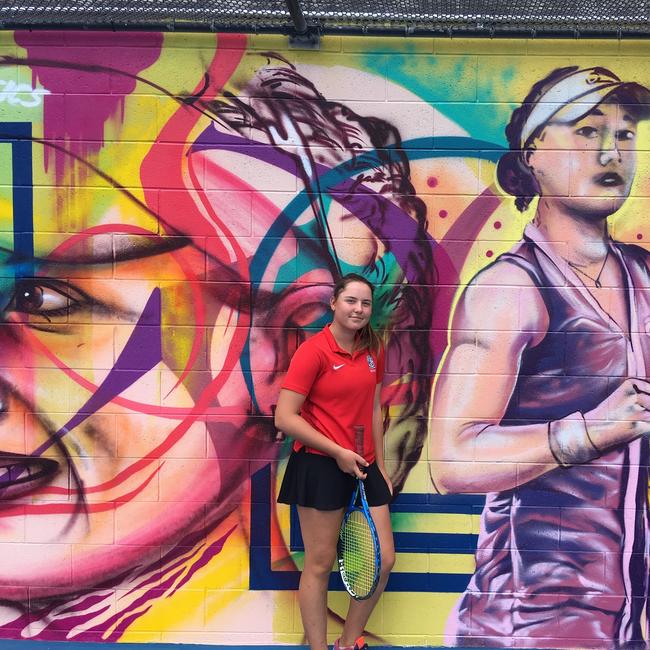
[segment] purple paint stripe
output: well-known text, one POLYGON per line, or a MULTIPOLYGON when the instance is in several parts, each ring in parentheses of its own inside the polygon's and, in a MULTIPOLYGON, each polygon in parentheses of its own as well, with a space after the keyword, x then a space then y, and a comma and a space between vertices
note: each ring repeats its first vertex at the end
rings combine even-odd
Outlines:
POLYGON ((402 270, 407 281, 414 284, 421 280, 421 270, 426 268, 426 259, 422 245, 426 243, 429 247, 431 254, 435 254, 438 244, 417 222, 415 218, 384 197, 361 185, 355 185, 355 181, 349 179, 336 187, 348 192, 347 196, 337 196, 336 200, 351 213, 358 217, 384 244, 387 250, 391 252, 402 270), (371 213, 364 216, 363 211, 371 213))
POLYGON ((460 241, 466 243, 467 249, 473 244, 479 232, 487 220, 499 206, 501 201, 494 193, 491 187, 487 187, 477 198, 482 200, 474 200, 461 214, 448 231, 445 237, 446 240, 460 241))
POLYGON ((219 539, 210 545, 203 553, 199 561, 195 562, 190 568, 186 576, 177 587, 178 589, 188 582, 197 571, 208 564, 218 553, 220 553, 227 540, 237 527, 234 526, 219 539))
POLYGON ((89 399, 69 421, 30 455, 40 456, 60 439, 146 374, 162 360, 161 309, 161 298, 160 289, 156 288, 151 294, 133 331, 120 355, 104 381, 89 399))
POLYGON ((44 631, 43 638, 49 638, 53 640, 61 637, 60 633, 63 632, 66 636, 74 629, 103 614, 111 609, 111 604, 107 603, 105 606, 87 614, 80 613, 74 617, 69 615, 64 618, 59 619, 55 618, 50 621, 44 631), (51 634, 59 632, 56 636, 48 636, 47 633, 51 634))
MULTIPOLYGON (((420 264, 416 264, 412 243, 426 241, 432 250, 436 247, 437 243, 417 222, 412 216, 384 196, 358 184, 355 179, 346 179, 324 190, 369 228, 393 254, 409 282, 417 282, 422 260, 417 260, 420 264)), ((260 143, 249 139, 220 132, 213 127, 209 127, 198 137, 190 151, 195 151, 211 149, 233 149, 291 173, 296 173, 296 156, 272 146, 260 143)), ((318 180, 322 180, 325 175, 335 172, 327 167, 317 163, 318 180)))
POLYGON ((135 622, 139 618, 147 613, 153 605, 150 605, 142 611, 133 613, 129 615, 123 620, 121 624, 117 626, 109 636, 104 639, 102 634, 102 640, 113 642, 118 641, 131 624, 135 622))
POLYGON ((59 613, 66 615, 71 613, 84 611, 93 606, 105 600, 106 596, 101 594, 91 593, 86 598, 75 604, 71 604, 70 606, 59 609, 59 613))
MULTIPOLYGON (((145 603, 149 600, 160 597, 160 592, 165 591, 182 572, 177 570, 174 574, 158 586, 151 589, 142 596, 134 601, 130 608, 136 608, 140 605, 145 603)), ((216 555, 222 550, 225 543, 230 536, 235 530, 237 526, 233 526, 230 530, 225 533, 221 538, 213 543, 209 548, 215 550, 209 556, 208 561, 216 555)), ((206 564, 207 560, 205 562, 201 561, 192 565, 189 575, 176 586, 165 598, 172 597, 180 587, 184 585, 189 579, 198 569, 206 564)), ((118 639, 134 619, 132 615, 121 621, 117 626, 115 632, 118 635, 113 638, 118 639)), ((114 616, 110 624, 122 618, 123 614, 114 616)))
POLYGON ((198 137, 189 150, 190 154, 198 151, 214 149, 233 149, 241 153, 245 153, 285 171, 296 174, 296 156, 267 143, 263 143, 240 136, 233 135, 221 132, 211 126, 205 129, 198 137))
MULTIPOLYGON (((81 612, 85 611, 88 607, 102 601, 106 596, 97 595, 96 591, 88 589, 88 590, 78 592, 77 596, 80 597, 85 593, 87 597, 74 604, 70 604, 66 609, 59 609, 62 604, 60 600, 55 599, 42 607, 38 608, 32 607, 30 611, 11 621, 4 626, 0 627, 3 633, 9 628, 22 630, 26 626, 37 618, 43 619, 51 615, 53 611, 58 609, 61 613, 65 614, 77 611, 81 612)), ((97 588, 100 590, 107 589, 111 589, 122 582, 126 578, 130 572, 123 572, 111 580, 101 584, 97 588)))
POLYGON ((178 566, 184 563, 190 558, 201 550, 203 543, 198 549, 194 547, 205 535, 203 531, 199 531, 185 537, 172 549, 159 560, 147 567, 149 571, 155 571, 155 573, 142 582, 138 583, 134 589, 139 589, 150 584, 159 582, 161 577, 167 572, 173 570, 178 566), (186 552, 183 550, 192 547, 186 552))
POLYGON ((119 639, 129 626, 133 622, 148 611, 152 605, 147 606, 141 611, 134 611, 145 605, 151 601, 157 600, 162 596, 161 592, 165 589, 166 582, 159 586, 148 590, 141 596, 135 599, 124 612, 121 612, 110 618, 100 626, 93 628, 93 631, 100 629, 105 630, 111 629, 115 626, 114 630, 108 640, 115 640, 119 639))
POLYGON ((158 586, 162 578, 168 573, 175 570, 189 560, 198 550, 193 548, 190 552, 175 558, 173 564, 168 565, 164 565, 165 559, 156 562, 156 564, 149 568, 150 571, 154 569, 155 572, 139 583, 128 592, 132 593, 143 588, 153 586, 158 586))
MULTIPOLYGON (((145 613, 150 607, 141 612, 135 612, 128 615, 129 610, 135 609, 151 600, 155 600, 161 596, 161 592, 165 591, 182 572, 176 571, 173 575, 159 585, 150 589, 144 594, 133 602, 127 611, 116 615, 106 622, 102 624, 101 629, 105 630, 109 629, 117 623, 116 627, 108 640, 118 640, 128 628, 132 622, 145 613)), ((200 562, 192 565, 190 575, 172 590, 166 597, 171 597, 199 568, 203 566, 223 549, 224 544, 238 526, 234 526, 210 546, 211 552, 205 551, 209 556, 204 562, 202 557, 200 562)), ((94 628, 94 631, 101 628, 94 628)))

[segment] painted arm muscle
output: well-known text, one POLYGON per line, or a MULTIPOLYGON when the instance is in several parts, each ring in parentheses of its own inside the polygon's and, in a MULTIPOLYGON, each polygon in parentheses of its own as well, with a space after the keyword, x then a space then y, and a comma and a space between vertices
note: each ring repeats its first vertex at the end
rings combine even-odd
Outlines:
POLYGON ((525 274, 518 279, 511 269, 508 278, 509 286, 494 286, 499 274, 493 273, 467 289, 460 301, 454 317, 451 340, 433 392, 430 422, 430 470, 436 488, 443 492, 471 492, 482 493, 507 489, 531 480, 558 466, 548 447, 547 424, 504 426, 500 424, 515 387, 522 354, 526 348, 537 343, 548 327, 548 316, 541 296, 525 274), (520 314, 519 305, 525 305, 525 313, 520 314))

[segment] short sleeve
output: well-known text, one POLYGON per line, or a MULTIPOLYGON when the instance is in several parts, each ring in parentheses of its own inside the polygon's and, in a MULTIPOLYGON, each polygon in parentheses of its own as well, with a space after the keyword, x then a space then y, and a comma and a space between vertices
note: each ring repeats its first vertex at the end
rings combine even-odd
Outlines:
POLYGON ((306 396, 308 395, 320 371, 320 357, 316 348, 307 341, 301 344, 294 354, 289 364, 289 368, 281 385, 281 388, 293 391, 306 396))

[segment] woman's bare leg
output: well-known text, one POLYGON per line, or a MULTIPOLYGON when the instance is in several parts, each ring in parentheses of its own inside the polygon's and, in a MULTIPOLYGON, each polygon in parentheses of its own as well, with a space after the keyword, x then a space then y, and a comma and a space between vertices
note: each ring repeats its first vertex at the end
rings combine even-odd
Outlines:
POLYGON ((307 507, 297 506, 305 551, 304 568, 300 578, 299 595, 299 603, 304 630, 311 650, 327 650, 327 592, 329 576, 335 560, 338 534, 343 515, 343 509, 332 511, 322 511, 307 507))

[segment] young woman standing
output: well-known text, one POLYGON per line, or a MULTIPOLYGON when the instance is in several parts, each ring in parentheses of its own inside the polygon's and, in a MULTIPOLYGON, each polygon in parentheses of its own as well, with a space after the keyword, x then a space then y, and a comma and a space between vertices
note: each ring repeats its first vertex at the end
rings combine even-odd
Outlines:
POLYGON ((392 495, 392 486, 385 469, 383 449, 383 426, 380 407, 380 393, 384 367, 383 351, 380 340, 370 325, 373 287, 364 277, 349 273, 336 283, 330 303, 333 314, 333 322, 301 345, 292 359, 279 396, 275 414, 276 427, 295 440, 278 499, 282 503, 297 505, 305 551, 304 568, 300 579, 299 600, 304 630, 312 650, 327 649, 327 584, 336 555, 338 530, 358 477, 364 479, 367 498, 380 540, 382 563, 380 581, 374 594, 365 601, 351 600, 341 637, 335 643, 335 650, 350 648, 360 650, 366 646, 362 635, 369 617, 385 586, 394 561, 394 548, 388 504, 392 495), (363 453, 355 452, 354 427, 364 426, 363 453))

